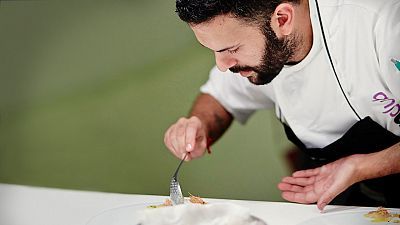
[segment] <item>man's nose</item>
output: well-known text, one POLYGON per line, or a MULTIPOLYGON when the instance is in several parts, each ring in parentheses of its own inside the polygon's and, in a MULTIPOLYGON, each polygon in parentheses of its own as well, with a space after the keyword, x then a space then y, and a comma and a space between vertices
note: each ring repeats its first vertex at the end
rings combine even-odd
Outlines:
POLYGON ((215 58, 217 67, 220 71, 224 72, 228 70, 230 68, 236 65, 237 64, 237 60, 234 58, 230 56, 225 53, 221 52, 215 52, 215 58))

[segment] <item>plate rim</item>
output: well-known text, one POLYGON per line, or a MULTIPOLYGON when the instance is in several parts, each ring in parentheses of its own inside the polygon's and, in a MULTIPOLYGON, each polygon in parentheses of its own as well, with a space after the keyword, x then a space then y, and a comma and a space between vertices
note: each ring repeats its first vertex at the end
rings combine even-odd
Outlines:
MULTIPOLYGON (((316 217, 309 218, 301 221, 297 224, 295 225, 305 225, 307 221, 308 222, 309 222, 315 219, 327 217, 334 216, 338 214, 341 215, 345 214, 364 213, 364 214, 375 210, 379 207, 372 207, 370 208, 362 208, 350 209, 342 211, 339 211, 327 213, 323 213, 316 217)), ((384 208, 390 211, 392 213, 400 213, 400 209, 394 208, 384 208)), ((384 223, 387 224, 395 224, 393 223, 384 223)), ((368 220, 369 222, 368 218, 365 218, 367 222, 368 220)), ((379 225, 379 224, 380 223, 376 224, 379 225)))
POLYGON ((127 204, 116 206, 111 208, 105 209, 101 211, 89 218, 85 224, 86 225, 91 225, 91 222, 95 220, 97 218, 108 213, 121 209, 137 206, 144 206, 144 208, 143 209, 147 208, 145 206, 158 205, 164 203, 160 201, 155 201, 157 202, 153 202, 135 203, 127 204))

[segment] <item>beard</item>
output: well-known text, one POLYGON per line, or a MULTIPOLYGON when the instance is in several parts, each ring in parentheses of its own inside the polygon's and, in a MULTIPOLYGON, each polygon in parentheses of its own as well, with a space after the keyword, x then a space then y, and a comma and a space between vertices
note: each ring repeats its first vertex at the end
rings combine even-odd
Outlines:
POLYGON ((295 34, 279 39, 275 33, 268 24, 263 31, 265 38, 265 47, 261 62, 258 66, 235 66, 228 69, 234 73, 238 73, 241 71, 255 71, 254 75, 247 77, 250 82, 256 85, 262 85, 270 83, 280 72, 284 66, 293 55, 296 48, 299 42, 295 34))

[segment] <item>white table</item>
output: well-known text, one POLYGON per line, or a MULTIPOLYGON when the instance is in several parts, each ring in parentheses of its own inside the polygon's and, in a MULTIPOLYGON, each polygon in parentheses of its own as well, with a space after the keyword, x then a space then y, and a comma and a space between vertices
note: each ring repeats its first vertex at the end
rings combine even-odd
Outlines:
MULTIPOLYGON (((0 225, 85 225, 89 219, 105 210, 128 205, 152 202, 162 202, 168 197, 162 196, 125 194, 108 193, 47 188, 5 184, 0 184, 0 225)), ((237 200, 205 199, 208 201, 229 201, 249 208, 253 214, 265 220, 270 225, 295 225, 304 220, 321 215, 316 205, 307 205, 278 202, 252 201, 237 200)), ((350 210, 359 208, 361 207, 331 206, 327 206, 325 213, 350 210)))

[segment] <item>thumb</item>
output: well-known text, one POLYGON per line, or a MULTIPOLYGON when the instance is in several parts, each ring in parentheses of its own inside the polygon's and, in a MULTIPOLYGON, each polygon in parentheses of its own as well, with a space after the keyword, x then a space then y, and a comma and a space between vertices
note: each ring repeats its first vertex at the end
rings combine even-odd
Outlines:
POLYGON ((319 199, 317 203, 317 205, 318 209, 322 212, 326 205, 328 205, 341 191, 333 186, 331 186, 319 199))

